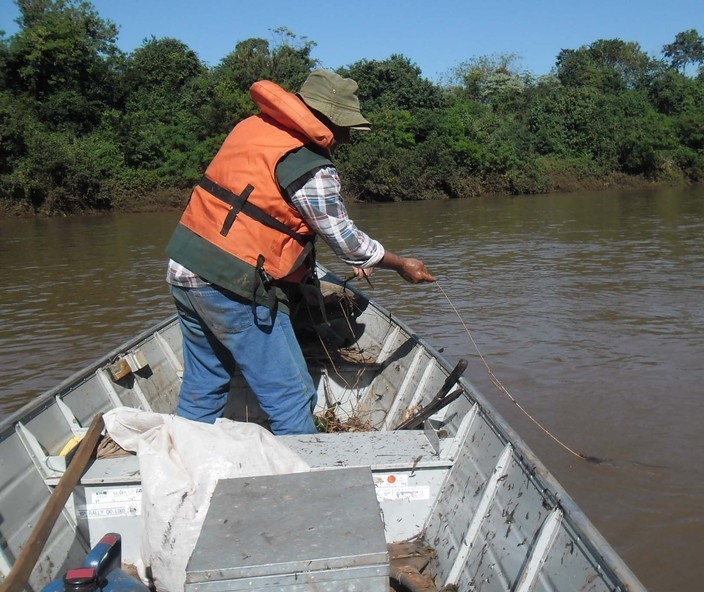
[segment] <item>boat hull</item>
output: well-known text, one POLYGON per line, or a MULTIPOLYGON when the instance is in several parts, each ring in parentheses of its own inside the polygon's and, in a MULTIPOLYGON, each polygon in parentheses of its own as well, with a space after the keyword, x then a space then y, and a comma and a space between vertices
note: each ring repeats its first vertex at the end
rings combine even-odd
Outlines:
MULTIPOLYGON (((316 471, 325 471, 334 479, 336 470, 369 469, 383 521, 386 544, 417 539, 433 551, 428 568, 438 588, 453 584, 460 590, 642 590, 643 586, 529 448, 465 376, 454 381, 449 361, 393 315, 321 268, 321 275, 332 288, 327 324, 311 316, 298 322, 299 338, 318 389, 321 425, 347 430, 306 436, 280 436, 281 440, 316 471), (462 393, 412 430, 395 429, 429 405, 448 385, 462 393)), ((21 409, 0 426, 0 575, 7 576, 67 466, 61 451, 72 438, 83 434, 95 415, 123 406, 173 415, 183 373, 181 335, 174 316, 133 339, 21 409)), ((124 562, 137 561, 143 527, 140 507, 141 479, 137 457, 97 459, 88 469, 55 526, 26 589, 39 590, 70 567, 80 566, 87 551, 108 531, 122 534, 124 562)), ((234 376, 226 414, 231 419, 267 422, 242 376, 234 376)))

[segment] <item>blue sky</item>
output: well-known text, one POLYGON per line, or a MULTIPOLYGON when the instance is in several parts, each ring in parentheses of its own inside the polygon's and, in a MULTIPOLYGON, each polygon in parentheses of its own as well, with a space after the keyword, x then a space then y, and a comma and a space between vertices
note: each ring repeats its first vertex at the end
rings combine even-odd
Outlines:
MULTIPOLYGON (((704 0, 515 0, 474 2, 454 0, 349 0, 345 2, 301 0, 93 0, 93 4, 101 17, 111 20, 121 28, 117 44, 127 53, 140 46, 146 37, 174 37, 186 43, 207 65, 214 66, 242 40, 257 37, 274 40, 273 29, 283 27, 318 44, 312 53, 324 67, 335 68, 351 64, 361 59, 385 59, 395 53, 403 54, 420 68, 424 76, 436 81, 454 67, 474 57, 486 55, 515 54, 520 57, 519 68, 537 75, 549 73, 561 48, 574 49, 601 39, 617 38, 637 42, 647 54, 660 56, 663 45, 672 42, 678 32, 694 28, 704 35, 704 0)), ((0 0, 0 28, 10 35, 17 31, 18 10, 13 0, 0 0)))

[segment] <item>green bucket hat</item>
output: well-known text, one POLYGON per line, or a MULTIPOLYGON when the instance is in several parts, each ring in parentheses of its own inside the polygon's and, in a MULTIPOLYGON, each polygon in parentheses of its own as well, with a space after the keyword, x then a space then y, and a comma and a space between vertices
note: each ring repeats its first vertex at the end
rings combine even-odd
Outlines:
POLYGON ((344 78, 329 70, 320 69, 312 72, 302 85, 298 93, 301 99, 311 108, 322 114, 337 126, 366 131, 371 130, 371 123, 362 116, 358 96, 358 84, 350 78, 344 78))

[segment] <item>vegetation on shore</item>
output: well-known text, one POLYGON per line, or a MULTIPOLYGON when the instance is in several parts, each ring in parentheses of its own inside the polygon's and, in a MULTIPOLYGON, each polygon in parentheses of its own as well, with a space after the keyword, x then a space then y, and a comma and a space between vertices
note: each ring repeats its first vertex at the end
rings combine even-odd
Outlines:
MULTIPOLYGON (((373 133, 355 135, 351 144, 340 148, 335 157, 349 198, 371 201, 459 198, 489 193, 526 194, 660 182, 701 182, 704 174, 704 40, 695 29, 679 33, 657 58, 644 53, 637 42, 610 39, 559 52, 552 75, 536 77, 519 69, 516 56, 474 57, 450 72, 442 83, 430 82, 406 56, 394 55, 383 61, 361 60, 337 71, 358 81, 364 114, 375 124, 373 133)), ((231 127, 256 111, 247 91, 254 81, 267 78, 294 92, 317 62, 311 55, 316 44, 284 29, 274 31, 275 40, 249 39, 241 41, 217 66, 208 69, 188 46, 175 38, 150 39, 129 55, 118 50, 116 25, 100 17, 92 5, 82 0, 18 0, 20 30, 10 38, 0 35, 0 211, 22 213, 63 214, 94 210, 139 210, 181 205, 231 127)))

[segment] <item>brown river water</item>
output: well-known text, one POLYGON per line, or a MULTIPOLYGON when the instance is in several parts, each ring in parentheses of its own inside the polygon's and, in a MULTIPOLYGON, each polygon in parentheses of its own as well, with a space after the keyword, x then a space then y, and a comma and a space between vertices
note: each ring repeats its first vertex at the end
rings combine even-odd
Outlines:
MULTIPOLYGON (((466 374, 541 459, 650 591, 702 590, 704 542, 704 188, 575 194, 372 205, 350 204, 351 215, 359 225, 394 251, 423 258, 463 321, 436 285, 409 286, 391 272, 378 270, 365 290, 451 359, 469 358, 466 374), (597 465, 576 458, 543 433, 491 381, 471 337, 491 369, 522 407, 574 451, 611 460, 597 465)), ((0 219, 0 419, 38 395, 173 311, 166 287, 164 248, 179 213, 170 213, 31 220, 0 219)), ((320 260, 342 275, 350 272, 321 246, 320 260)))

